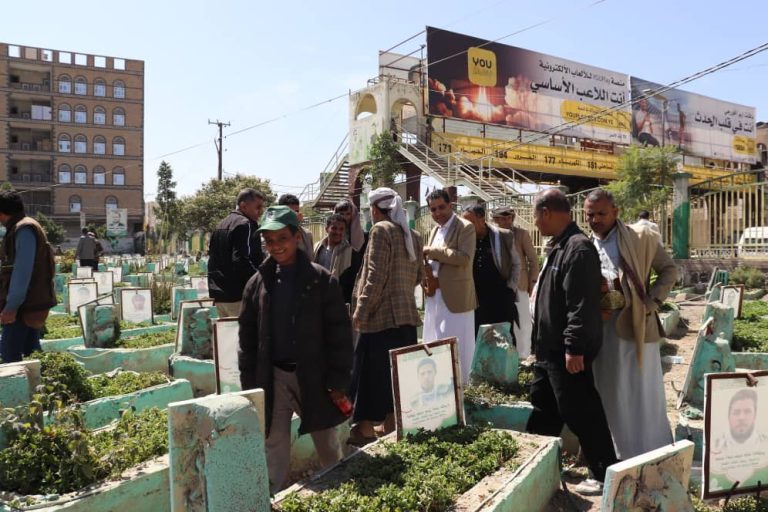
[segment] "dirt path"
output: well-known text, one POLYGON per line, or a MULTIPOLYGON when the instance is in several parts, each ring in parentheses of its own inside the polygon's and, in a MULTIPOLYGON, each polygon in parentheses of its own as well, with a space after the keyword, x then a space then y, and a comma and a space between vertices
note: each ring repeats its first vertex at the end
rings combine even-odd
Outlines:
MULTIPOLYGON (((705 304, 702 300, 698 302, 685 302, 680 304, 681 320, 676 330, 668 336, 667 343, 662 346, 662 354, 683 356, 683 364, 664 364, 664 381, 667 404, 667 413, 674 433, 678 418, 676 406, 678 391, 682 389, 695 344, 705 304)), ((565 492, 561 489, 553 498, 545 512, 583 512, 590 511, 599 512, 601 496, 589 497, 584 497, 572 492, 565 492)), ((567 487, 572 487, 582 480, 587 471, 583 465, 577 465, 564 476, 567 487)))

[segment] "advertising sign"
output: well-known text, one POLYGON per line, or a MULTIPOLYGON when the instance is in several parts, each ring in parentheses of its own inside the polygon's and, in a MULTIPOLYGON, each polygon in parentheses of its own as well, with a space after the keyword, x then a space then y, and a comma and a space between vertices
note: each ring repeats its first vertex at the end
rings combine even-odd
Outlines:
POLYGON ((126 236, 128 231, 127 228, 128 224, 127 219, 127 208, 106 208, 106 216, 107 236, 126 236))
POLYGON ((670 145, 680 147, 685 153, 702 157, 749 163, 755 163, 756 138, 754 108, 717 100, 697 94, 674 89, 654 94, 662 85, 631 76, 632 98, 648 97, 634 103, 632 114, 632 137, 634 142, 653 146, 670 145))
POLYGON ((533 131, 545 131, 563 128, 562 135, 626 144, 630 143, 630 126, 631 114, 630 105, 620 106, 629 101, 629 79, 627 75, 535 52, 438 29, 427 27, 429 103, 430 115, 503 125, 533 131), (606 108, 615 108, 610 112, 603 112, 606 108))

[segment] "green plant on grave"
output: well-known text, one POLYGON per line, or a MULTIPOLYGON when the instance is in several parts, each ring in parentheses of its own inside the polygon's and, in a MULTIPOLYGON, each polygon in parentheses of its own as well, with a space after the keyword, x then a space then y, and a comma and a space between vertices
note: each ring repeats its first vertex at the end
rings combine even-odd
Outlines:
POLYGON ((99 398, 127 394, 162 384, 166 384, 169 380, 163 373, 157 372, 140 372, 120 371, 116 375, 104 374, 100 374, 89 378, 88 382, 92 390, 95 398, 99 398))
POLYGON ((397 443, 383 443, 378 453, 366 458, 360 457, 347 463, 348 480, 337 487, 328 489, 308 497, 295 493, 285 498, 276 508, 285 512, 307 512, 312 511, 335 512, 350 511, 371 512, 403 510, 435 512, 449 510, 457 498, 486 476, 505 466, 511 466, 518 448, 515 440, 510 434, 491 430, 486 427, 470 426, 466 427, 451 427, 435 432, 420 432, 397 443))
POLYGON ((749 289, 761 289, 765 287, 765 274, 755 267, 748 267, 740 266, 729 273, 729 283, 736 284, 742 284, 749 289))
POLYGON ((24 495, 33 494, 63 494, 77 490, 109 477, 115 477, 125 470, 149 459, 168 452, 167 413, 156 409, 149 409, 140 413, 126 412, 112 429, 92 433, 86 429, 82 411, 77 408, 65 407, 58 410, 51 422, 44 426, 36 422, 25 422, 16 430, 7 428, 9 420, 30 415, 23 405, 11 414, 5 411, 5 420, 1 420, 8 437, 8 447, 0 452, 0 490, 24 495))
POLYGON ((155 278, 150 286, 153 304, 153 312, 157 315, 171 313, 171 302, 172 286, 168 283, 164 283, 160 282, 155 278))
POLYGON ((56 257, 56 261, 60 263, 60 268, 59 272, 63 274, 71 273, 73 265, 75 262, 75 250, 70 250, 64 251, 63 255, 56 257))
POLYGON ((759 500, 751 496, 746 496, 732 499, 725 505, 722 508, 708 505, 697 496, 693 495, 692 501, 694 512, 768 512, 768 502, 764 498, 759 500))
POLYGON ((82 335, 78 317, 70 315, 49 315, 41 334, 42 339, 57 339, 78 337, 82 335))
POLYGON ((489 407, 523 401, 529 401, 529 391, 533 376, 532 370, 528 367, 521 366, 518 373, 518 378, 517 382, 506 386, 502 386, 486 383, 473 383, 466 387, 464 394, 465 402, 478 407, 489 407))
POLYGON ((734 320, 734 328, 732 342, 732 350, 737 351, 760 352, 768 352, 768 303, 763 301, 744 301, 742 311, 742 318, 734 320))
POLYGON ((77 362, 72 354, 61 352, 35 352, 25 359, 38 359, 41 363, 41 381, 44 386, 64 386, 68 394, 68 401, 73 402, 85 402, 94 399, 93 391, 87 380, 89 374, 82 365, 77 362))
POLYGON ((169 330, 164 331, 151 333, 146 333, 134 336, 122 337, 115 342, 115 347, 135 349, 148 348, 176 342, 176 330, 169 330))

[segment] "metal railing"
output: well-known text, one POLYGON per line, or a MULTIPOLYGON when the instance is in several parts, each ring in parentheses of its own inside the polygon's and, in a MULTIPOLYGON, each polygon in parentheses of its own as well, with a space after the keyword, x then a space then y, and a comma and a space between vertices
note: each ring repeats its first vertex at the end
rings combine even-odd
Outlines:
POLYGON ((317 181, 307 184, 299 195, 300 202, 307 204, 314 204, 322 195, 334 179, 342 167, 347 158, 349 143, 349 134, 346 134, 343 139, 330 158, 317 181))

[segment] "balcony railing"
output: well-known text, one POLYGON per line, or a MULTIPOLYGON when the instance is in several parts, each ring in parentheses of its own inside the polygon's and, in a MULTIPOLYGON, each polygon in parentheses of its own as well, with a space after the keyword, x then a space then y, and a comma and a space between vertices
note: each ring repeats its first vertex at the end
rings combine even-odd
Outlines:
POLYGON ((35 83, 21 82, 15 82, 10 84, 11 88, 25 91, 34 92, 51 92, 50 84, 35 83))
POLYGON ((9 146, 11 150, 18 151, 44 151, 48 152, 53 151, 53 147, 51 139, 41 139, 43 140, 10 143, 9 146))
POLYGON ((9 179, 12 183, 20 184, 39 185, 43 186, 53 184, 52 177, 50 174, 36 173, 25 173, 21 174, 15 174, 10 176, 9 179))

